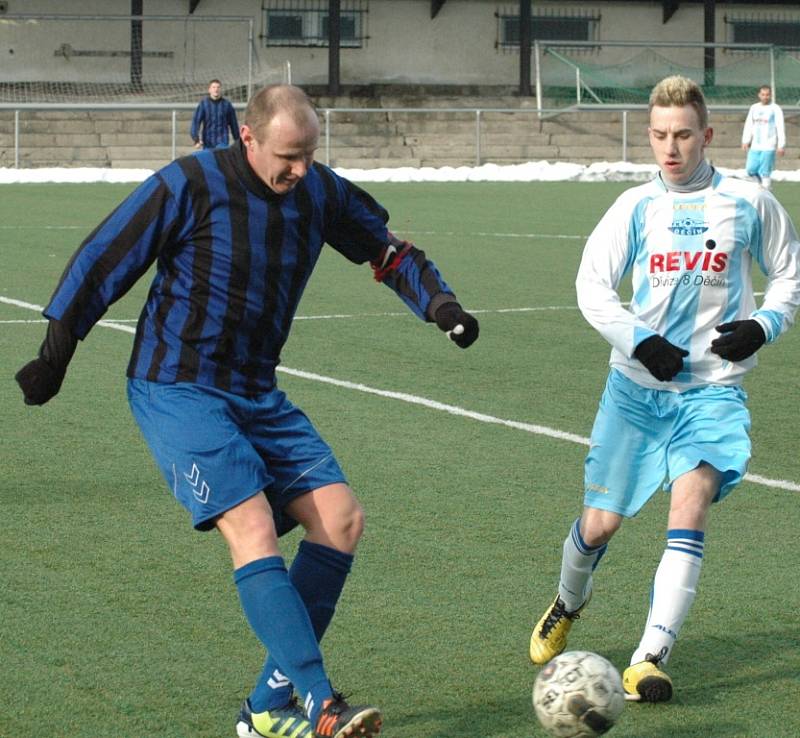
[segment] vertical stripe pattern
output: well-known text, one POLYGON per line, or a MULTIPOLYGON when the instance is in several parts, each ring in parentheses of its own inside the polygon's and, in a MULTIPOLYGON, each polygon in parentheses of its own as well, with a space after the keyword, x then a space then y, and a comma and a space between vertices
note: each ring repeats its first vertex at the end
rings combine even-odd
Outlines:
MULTIPOLYGON (((137 329, 127 376, 159 382, 194 382, 249 396, 274 386, 274 372, 302 295, 326 241, 353 263, 378 262, 388 241, 388 213, 370 195, 321 164, 314 164, 292 191, 280 197, 267 188, 250 167, 240 144, 227 149, 204 151, 175 161, 146 180, 85 240, 68 265, 44 315, 67 322, 77 337, 83 338, 114 301, 120 298, 155 261, 157 268, 137 329)), ((427 307, 435 294, 452 294, 433 263, 413 247, 398 267, 385 281, 422 320, 428 320, 427 307)))

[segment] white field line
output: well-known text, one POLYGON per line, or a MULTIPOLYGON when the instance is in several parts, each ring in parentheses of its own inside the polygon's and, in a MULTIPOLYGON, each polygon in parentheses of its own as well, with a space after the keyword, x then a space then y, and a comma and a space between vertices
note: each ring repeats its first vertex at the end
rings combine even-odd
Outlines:
POLYGON ((77 225, 26 225, 0 224, 0 230, 83 230, 88 234, 95 226, 88 227, 77 225))
MULTIPOLYGON (((581 445, 589 446, 589 438, 540 425, 505 419, 473 411, 410 394, 379 389, 358 383, 350 382, 287 367, 278 366, 277 371, 297 377, 395 400, 402 401, 485 423, 499 425, 581 445)), ((796 492, 800 492, 800 484, 787 480, 776 480, 753 474, 745 474, 745 480, 759 485, 796 492)), ((39 312, 43 310, 41 306, 0 296, 0 302, 39 312)), ((132 334, 136 330, 130 326, 110 321, 100 320, 97 325, 132 334)))
MULTIPOLYGON (((395 312, 344 314, 296 315, 293 321, 309 321, 343 319, 360 319, 378 317, 398 317, 411 318, 409 311, 395 312)), ((579 308, 572 306, 547 306, 508 308, 484 309, 467 309, 473 314, 495 314, 518 313, 564 311, 574 311, 579 308)), ((16 320, 0 320, 0 325, 11 324, 25 324, 46 323, 46 319, 32 319, 24 320, 18 319, 16 320)), ((139 318, 134 319, 108 319, 102 323, 107 326, 112 326, 116 324, 137 323, 139 318)), ((6 298, 0 297, 0 303, 4 303, 29 308, 28 304, 6 298)), ((758 297, 764 293, 753 293, 758 297)), ((630 304, 623 301, 622 305, 630 304)), ((38 311, 43 309, 37 306, 38 311)))
MULTIPOLYGON (((343 314, 296 315, 293 321, 309 321, 343 319, 358 319, 388 317, 398 317, 409 318, 413 317, 409 311, 394 312, 343 314)), ((578 306, 541 306, 536 307, 501 308, 493 309, 472 309, 468 311, 474 314, 491 314, 564 311, 576 311, 578 306)), ((28 309, 37 309, 40 313, 43 308, 0 296, 0 302, 28 309)), ((32 319, 0 320, 0 325, 9 324, 30 324, 47 323, 46 319, 32 319)), ((139 318, 134 319, 109 319, 102 322, 107 326, 113 324, 137 323, 139 318)))
POLYGON ((586 241, 589 236, 579 235, 551 234, 534 233, 480 232, 461 233, 453 231, 437 231, 409 230, 397 229, 397 235, 411 235, 459 237, 467 239, 475 236, 497 238, 528 239, 578 240, 579 241, 586 241))
MULTIPOLYGON (((397 231, 398 235, 411 235, 459 237, 467 239, 475 236, 482 237, 520 239, 541 239, 586 241, 589 236, 579 235, 549 234, 537 233, 495 232, 478 232, 462 233, 451 231, 401 230, 397 231)), ((74 225, 50 225, 0 224, 0 230, 20 231, 25 230, 82 230, 88 233, 94 228, 96 224, 90 226, 74 225)))
MULTIPOLYGON (((346 319, 355 319, 371 317, 411 317, 411 313, 407 311, 395 312, 370 313, 348 314, 298 315, 294 316, 294 321, 313 320, 346 319)), ((564 310, 571 311, 578 310, 577 306, 540 306, 538 307, 500 308, 492 309, 477 309, 465 308, 471 313, 476 315, 481 314, 500 314, 507 313, 560 311, 564 310)))

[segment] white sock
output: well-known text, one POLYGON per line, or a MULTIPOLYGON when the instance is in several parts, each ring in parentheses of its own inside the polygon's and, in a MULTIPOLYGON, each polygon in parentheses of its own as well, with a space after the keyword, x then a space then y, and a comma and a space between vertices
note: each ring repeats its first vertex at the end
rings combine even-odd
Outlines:
POLYGON ((761 181, 762 186, 766 189, 769 190, 771 189, 771 177, 763 177, 761 181))
POLYGON ((642 662, 648 655, 657 656, 662 664, 666 664, 681 627, 694 600, 703 558, 704 544, 704 532, 695 530, 676 529, 668 531, 667 545, 653 581, 650 609, 642 638, 631 659, 631 664, 642 662))
POLYGON ((607 548, 607 543, 597 547, 590 547, 582 539, 579 528, 580 518, 573 525, 563 545, 562 565, 559 586, 559 595, 564 602, 567 610, 571 612, 581 607, 591 592, 592 580, 592 574, 607 548))

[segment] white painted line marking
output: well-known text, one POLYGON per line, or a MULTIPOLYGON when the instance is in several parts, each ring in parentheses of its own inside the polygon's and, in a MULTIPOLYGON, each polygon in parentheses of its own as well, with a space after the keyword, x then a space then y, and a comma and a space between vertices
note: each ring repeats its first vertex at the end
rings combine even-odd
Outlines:
MULTIPOLYGON (((500 418, 410 394, 374 388, 367 385, 337 379, 305 371, 279 366, 276 371, 292 376, 413 404, 486 423, 503 426, 574 443, 589 446, 589 438, 540 425, 500 418)), ((788 491, 800 492, 800 484, 787 480, 775 480, 758 475, 746 474, 744 478, 749 482, 788 491)), ((97 325, 135 335, 135 327, 101 319, 97 325)), ((32 310, 40 311, 44 308, 38 305, 0 296, 0 302, 32 310)))
POLYGON ((461 233, 450 231, 431 231, 403 230, 401 228, 396 231, 400 235, 410 235, 443 236, 465 238, 467 239, 475 236, 482 237, 519 239, 541 239, 586 241, 589 236, 577 235, 555 234, 527 233, 481 232, 461 233))
POLYGON ((94 226, 88 227, 76 225, 24 225, 0 224, 0 230, 82 230, 88 233, 91 231, 94 226))

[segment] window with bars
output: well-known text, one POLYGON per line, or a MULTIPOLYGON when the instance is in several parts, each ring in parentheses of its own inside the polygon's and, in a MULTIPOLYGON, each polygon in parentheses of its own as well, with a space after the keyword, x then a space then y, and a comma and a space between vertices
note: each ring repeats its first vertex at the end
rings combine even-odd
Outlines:
MULTIPOLYGON (((543 41, 597 41, 600 19, 600 14, 592 11, 575 11, 568 13, 553 10, 549 12, 534 13, 531 18, 531 39, 543 41)), ((520 44, 520 24, 519 13, 512 8, 496 11, 497 22, 497 36, 496 47, 502 50, 511 50, 518 49, 520 44)), ((590 50, 596 47, 574 47, 586 50, 590 50)))
POLYGON ((727 36, 729 41, 734 43, 771 44, 792 49, 800 49, 800 18, 792 19, 784 17, 752 15, 740 15, 736 16, 725 16, 724 20, 727 25, 727 36))
MULTIPOLYGON (((327 0, 265 0, 262 5, 263 19, 263 32, 262 36, 265 46, 304 46, 327 47, 329 43, 330 19, 327 0)), ((366 20, 368 9, 368 0, 343 0, 340 9, 340 43, 342 47, 358 48, 364 46, 367 39, 366 20)))

